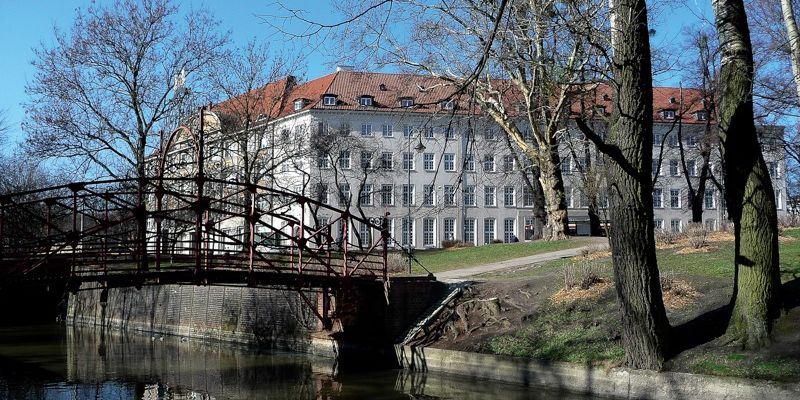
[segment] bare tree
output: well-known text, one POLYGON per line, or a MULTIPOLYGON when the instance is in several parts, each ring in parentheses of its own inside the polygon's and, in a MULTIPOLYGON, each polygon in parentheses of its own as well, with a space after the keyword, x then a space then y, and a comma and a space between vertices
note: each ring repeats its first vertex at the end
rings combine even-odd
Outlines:
POLYGON ((719 135, 725 170, 726 201, 730 217, 734 224, 735 238, 735 287, 733 296, 734 308, 728 331, 730 337, 746 348, 757 348, 768 344, 774 318, 778 318, 781 299, 778 244, 777 214, 772 183, 759 144, 753 114, 753 96, 754 63, 746 12, 742 0, 713 0, 721 57, 721 65, 718 94, 719 135))
POLYGON ((22 126, 28 134, 26 149, 37 157, 67 159, 93 175, 117 177, 145 175, 145 156, 153 148, 159 124, 180 102, 173 95, 173 78, 182 70, 190 79, 219 56, 228 34, 216 34, 218 24, 204 12, 188 12, 182 21, 178 8, 168 0, 126 0, 106 7, 94 4, 85 10, 79 10, 68 33, 54 27, 54 43, 52 47, 45 45, 35 50, 35 76, 25 89, 31 100, 25 105, 29 117, 22 126))

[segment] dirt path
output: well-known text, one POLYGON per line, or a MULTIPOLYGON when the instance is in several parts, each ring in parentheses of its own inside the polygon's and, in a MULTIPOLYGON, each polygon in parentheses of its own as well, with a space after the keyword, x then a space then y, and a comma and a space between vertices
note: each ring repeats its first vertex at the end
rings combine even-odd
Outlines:
POLYGON ((508 260, 487 264, 460 269, 441 272, 435 274, 438 279, 444 281, 450 281, 467 279, 482 274, 512 268, 536 264, 563 258, 573 257, 581 253, 582 250, 600 245, 607 245, 607 238, 603 237, 592 237, 587 245, 575 248, 544 253, 508 260))

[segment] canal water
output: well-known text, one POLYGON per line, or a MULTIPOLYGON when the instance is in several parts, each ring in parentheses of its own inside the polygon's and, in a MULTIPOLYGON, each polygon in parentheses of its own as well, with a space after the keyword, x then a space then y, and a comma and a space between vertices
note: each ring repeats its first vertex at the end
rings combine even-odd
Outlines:
POLYGON ((263 353, 219 343, 210 344, 175 337, 101 330, 93 328, 73 328, 55 325, 0 328, 0 399, 46 399, 61 400, 84 399, 203 399, 426 399, 581 399, 585 397, 493 382, 468 379, 433 373, 415 373, 399 370, 348 372, 338 371, 332 360, 303 355, 283 353, 263 353))

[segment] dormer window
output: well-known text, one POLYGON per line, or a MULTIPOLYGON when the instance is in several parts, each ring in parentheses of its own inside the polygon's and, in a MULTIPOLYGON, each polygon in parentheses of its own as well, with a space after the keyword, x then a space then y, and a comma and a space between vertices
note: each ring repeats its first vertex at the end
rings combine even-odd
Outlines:
POLYGON ((373 96, 364 95, 359 97, 359 105, 362 106, 372 106, 373 104, 373 96))
POLYGON ((414 106, 414 99, 409 97, 405 98, 401 98, 400 101, 400 106, 404 108, 409 108, 414 106))
POLYGON ((674 97, 670 97, 669 99, 669 103, 671 104, 675 104, 676 102, 676 98, 674 97))
POLYGON ((440 104, 440 107, 444 110, 453 110, 455 106, 455 102, 452 100, 442 100, 440 104))
POLYGON ((700 121, 704 121, 708 120, 708 112, 703 110, 695 112, 696 120, 700 121))
POLYGON ((307 103, 307 99, 299 98, 301 99, 296 99, 293 104, 294 104, 294 111, 298 111, 303 109, 305 107, 307 103))
POLYGON ((674 120, 675 118, 675 110, 663 110, 662 113, 663 119, 668 120, 674 120))
POLYGON ((335 106, 337 103, 337 96, 335 95, 327 95, 327 94, 323 96, 323 105, 326 106, 335 106))
POLYGON ((607 114, 606 113, 606 107, 604 106, 596 106, 595 109, 596 114, 603 115, 607 114))
POLYGON ((382 91, 387 91, 387 86, 384 84, 382 82, 379 86, 379 90, 382 91))

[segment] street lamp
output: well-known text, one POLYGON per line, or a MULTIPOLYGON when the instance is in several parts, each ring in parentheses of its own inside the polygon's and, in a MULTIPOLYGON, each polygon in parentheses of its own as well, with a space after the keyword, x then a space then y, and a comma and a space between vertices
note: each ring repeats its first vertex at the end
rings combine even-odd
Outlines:
MULTIPOLYGON (((412 199, 413 201, 411 186, 411 168, 415 158, 411 150, 412 135, 409 133, 408 140, 408 155, 409 159, 407 165, 407 191, 406 195, 407 213, 407 218, 406 222, 407 230, 407 238, 408 270, 408 274, 410 275, 412 271, 412 249, 413 227, 411 213, 412 199)), ((419 143, 413 148, 418 153, 422 153, 426 148, 422 141, 421 135, 418 135, 419 143)))

